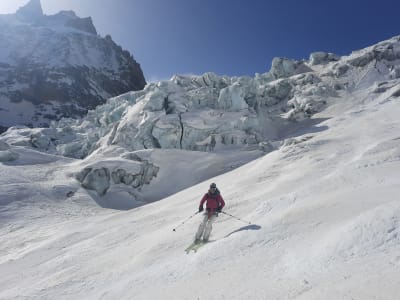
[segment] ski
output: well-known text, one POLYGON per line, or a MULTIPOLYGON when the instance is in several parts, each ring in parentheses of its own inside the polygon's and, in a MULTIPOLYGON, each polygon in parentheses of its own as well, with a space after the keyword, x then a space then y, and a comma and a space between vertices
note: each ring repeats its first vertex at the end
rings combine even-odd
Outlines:
POLYGON ((188 246, 185 250, 185 251, 188 255, 189 254, 191 250, 192 251, 196 253, 198 249, 206 244, 207 244, 207 242, 202 241, 195 243, 192 243, 189 247, 188 246))

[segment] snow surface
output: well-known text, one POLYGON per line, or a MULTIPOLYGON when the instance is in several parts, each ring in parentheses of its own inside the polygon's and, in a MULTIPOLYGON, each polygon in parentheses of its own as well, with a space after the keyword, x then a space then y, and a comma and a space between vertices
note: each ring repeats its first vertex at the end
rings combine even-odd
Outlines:
MULTIPOLYGON (((101 148, 83 160, 38 151, 24 145, 24 140, 12 130, 6 134, 6 140, 15 141, 3 147, 18 154, 18 159, 0 164, 0 299, 397 299, 400 292, 400 188, 400 99, 399 94, 400 80, 394 68, 388 69, 383 62, 376 64, 368 56, 372 49, 368 48, 343 59, 348 63, 345 80, 351 86, 329 99, 329 103, 313 115, 309 123, 299 123, 277 149, 240 167, 216 177, 209 165, 226 167, 226 156, 219 150, 213 153, 184 151, 179 149, 140 150, 166 168, 160 168, 160 175, 146 188, 155 194, 170 193, 177 175, 180 181, 186 179, 187 188, 162 200, 126 211, 104 209, 105 202, 127 200, 130 189, 114 185, 113 199, 98 196, 95 192, 86 190, 72 176, 86 164, 103 162, 108 157, 120 158, 126 150, 116 146, 101 148), (184 250, 192 241, 201 218, 198 214, 179 227, 182 222, 196 212, 200 200, 211 182, 216 182, 226 202, 226 212, 252 223, 248 224, 222 214, 215 223, 210 242, 195 253, 186 254, 184 250), (203 171, 198 162, 207 158, 203 171), (205 178, 193 178, 200 174, 205 178)), ((344 69, 316 66, 316 72, 344 72, 344 69)), ((252 152, 239 152, 243 159, 252 152)))

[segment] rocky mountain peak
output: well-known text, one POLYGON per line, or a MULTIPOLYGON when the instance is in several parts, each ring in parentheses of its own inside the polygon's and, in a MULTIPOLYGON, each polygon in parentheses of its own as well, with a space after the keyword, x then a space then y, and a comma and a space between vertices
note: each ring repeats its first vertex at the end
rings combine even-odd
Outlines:
POLYGON ((73 28, 90 33, 94 34, 98 34, 97 33, 95 26, 93 24, 91 16, 86 18, 75 18, 68 20, 65 24, 65 26, 73 28))
POLYGON ((31 0, 24 6, 19 8, 16 14, 23 19, 27 21, 36 21, 43 17, 44 16, 40 0, 31 0))
POLYGON ((93 109, 98 105, 104 103, 106 99, 130 91, 143 89, 146 83, 143 73, 140 66, 129 52, 124 50, 109 38, 104 38, 98 35, 91 17, 81 18, 70 10, 64 11, 51 15, 44 15, 40 0, 30 0, 27 4, 19 9, 15 14, 5 15, 0 15, 0 58, 0 132, 4 131, 7 127, 19 124, 31 126, 48 126, 51 121, 66 117, 78 117, 86 114, 88 109, 93 109))

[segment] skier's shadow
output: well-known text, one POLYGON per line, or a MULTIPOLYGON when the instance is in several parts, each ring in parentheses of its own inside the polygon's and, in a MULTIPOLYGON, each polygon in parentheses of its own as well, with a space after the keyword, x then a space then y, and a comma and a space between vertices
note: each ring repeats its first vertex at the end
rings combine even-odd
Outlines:
POLYGON ((257 230, 261 229, 261 226, 254 224, 250 224, 252 225, 245 226, 238 229, 234 231, 233 231, 225 236, 223 237, 225 238, 230 236, 235 233, 246 230, 257 230))

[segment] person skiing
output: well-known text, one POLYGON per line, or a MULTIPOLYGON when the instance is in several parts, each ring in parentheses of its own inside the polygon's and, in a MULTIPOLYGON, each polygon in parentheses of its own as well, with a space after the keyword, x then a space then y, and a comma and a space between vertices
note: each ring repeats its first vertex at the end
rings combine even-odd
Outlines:
POLYGON ((209 191, 204 195, 200 202, 199 208, 199 212, 202 212, 204 210, 203 206, 206 201, 206 212, 204 213, 204 217, 201 223, 198 228, 195 238, 195 243, 200 243, 202 236, 204 242, 207 242, 209 238, 212 229, 212 225, 219 213, 225 205, 225 203, 215 183, 211 183, 209 191))

